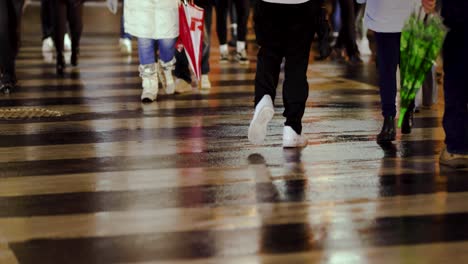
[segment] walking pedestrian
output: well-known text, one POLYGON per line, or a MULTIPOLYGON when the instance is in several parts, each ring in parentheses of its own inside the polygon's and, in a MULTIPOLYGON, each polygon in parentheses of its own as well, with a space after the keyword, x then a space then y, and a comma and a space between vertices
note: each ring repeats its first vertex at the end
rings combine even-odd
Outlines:
POLYGON ((304 113, 309 90, 306 73, 308 66, 311 44, 315 31, 316 23, 310 23, 320 15, 321 2, 313 0, 257 0, 254 16, 257 41, 260 47, 257 57, 257 70, 255 80, 255 112, 249 127, 248 138, 254 144, 260 144, 264 141, 267 131, 267 126, 274 114, 274 103, 282 61, 285 59, 284 71, 285 77, 283 84, 283 101, 285 109, 283 115, 286 119, 283 134, 283 147, 303 147, 307 146, 307 140, 302 134, 302 118, 304 113))

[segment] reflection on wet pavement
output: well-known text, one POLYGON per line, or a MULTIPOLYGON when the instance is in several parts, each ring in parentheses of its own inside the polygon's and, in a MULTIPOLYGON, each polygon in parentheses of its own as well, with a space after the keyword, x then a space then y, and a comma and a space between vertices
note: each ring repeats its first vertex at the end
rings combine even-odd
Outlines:
POLYGON ((455 171, 438 165, 437 156, 443 147, 444 134, 441 128, 442 102, 417 114, 412 135, 399 135, 393 144, 378 145, 375 141, 381 122, 378 91, 375 85, 375 70, 371 64, 352 69, 331 62, 311 63, 309 71, 310 94, 304 119, 304 131, 310 142, 305 149, 282 149, 281 144, 283 123, 281 97, 277 98, 276 114, 269 128, 265 146, 254 146, 248 143, 246 133, 252 113, 254 62, 248 68, 232 64, 222 66, 217 63, 218 50, 213 50, 211 80, 214 87, 209 91, 171 97, 162 95, 157 103, 143 106, 138 100, 140 92, 136 53, 129 58, 120 56, 114 38, 91 35, 83 40, 81 65, 63 79, 56 79, 49 56, 43 60, 38 40, 28 35, 18 61, 18 71, 21 89, 0 101, 2 107, 37 106, 64 112, 63 117, 0 121, 0 263, 156 263, 296 263, 446 263, 448 258, 455 263, 464 263, 468 256, 468 170, 455 171))

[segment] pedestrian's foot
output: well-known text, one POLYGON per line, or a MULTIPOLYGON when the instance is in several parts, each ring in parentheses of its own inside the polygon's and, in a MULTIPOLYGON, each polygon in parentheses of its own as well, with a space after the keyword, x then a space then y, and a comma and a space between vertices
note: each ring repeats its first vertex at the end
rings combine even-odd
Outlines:
POLYGON ((71 61, 70 61, 72 66, 77 66, 78 64, 78 58, 79 52, 77 51, 73 51, 71 54, 71 61))
POLYGON ((3 83, 4 82, 0 83, 0 92, 5 94, 9 94, 10 93, 14 90, 15 86, 15 84, 11 82, 7 82, 3 83))
POLYGON ((211 83, 209 79, 209 76, 207 74, 203 74, 201 78, 201 89, 210 89, 211 87, 211 83))
POLYGON ((286 148, 302 148, 307 146, 308 142, 307 138, 302 135, 296 133, 293 128, 289 126, 285 126, 283 130, 283 147, 286 148))
POLYGON ((119 44, 121 53, 125 54, 126 55, 130 55, 132 52, 132 43, 130 39, 126 38, 122 38, 119 40, 119 44))
POLYGON ((188 93, 192 92, 192 88, 191 83, 188 82, 182 79, 177 78, 175 82, 175 93, 177 94, 181 94, 188 93))
POLYGON ((266 136, 268 123, 270 122, 274 114, 274 108, 271 96, 265 95, 256 106, 253 118, 250 124, 248 132, 248 138, 250 142, 256 145, 259 145, 263 143, 266 136))
POLYGON ((236 61, 240 63, 241 64, 245 64, 243 65, 249 64, 249 61, 247 57, 247 53, 245 49, 239 52, 237 52, 236 57, 236 61))
POLYGON ((395 122, 395 118, 391 116, 384 118, 384 123, 381 131, 378 135, 377 138, 377 142, 380 143, 384 143, 394 141, 396 138, 395 122))
POLYGON ((220 64, 224 64, 229 63, 229 53, 227 52, 223 52, 225 53, 221 53, 220 56, 220 64))
POLYGON ((439 160, 440 164, 453 168, 459 169, 464 168, 468 168, 468 154, 457 154, 449 153, 446 148, 445 148, 442 152, 439 160))

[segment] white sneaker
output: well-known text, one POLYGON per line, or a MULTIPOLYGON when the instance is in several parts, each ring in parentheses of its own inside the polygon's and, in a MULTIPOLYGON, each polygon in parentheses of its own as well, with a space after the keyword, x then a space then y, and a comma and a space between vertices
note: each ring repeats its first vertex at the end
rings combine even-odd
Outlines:
POLYGON ((285 148, 289 148, 306 147, 308 143, 308 142, 307 138, 303 136, 298 134, 289 126, 285 126, 283 130, 283 147, 285 148))
POLYGON ((126 38, 120 38, 119 42, 120 52, 126 55, 130 55, 132 52, 132 43, 130 39, 126 38))
POLYGON ((201 88, 204 89, 210 89, 211 87, 211 83, 209 79, 209 76, 207 74, 203 74, 205 75, 202 75, 201 80, 201 88))
POLYGON ((47 37, 49 38, 44 39, 42 43, 42 52, 45 53, 50 53, 54 51, 54 43, 52 39, 52 37, 47 37))
POLYGON ((191 83, 188 82, 182 79, 176 78, 175 85, 175 93, 180 94, 188 93, 192 92, 192 88, 191 83))
POLYGON ((71 51, 72 47, 71 39, 70 38, 68 34, 65 34, 64 39, 64 51, 71 51))
POLYGON ((142 79, 142 85, 143 89, 141 97, 141 101, 144 102, 152 102, 156 100, 157 99, 158 91, 158 84, 157 69, 158 65, 156 64, 150 64, 146 65, 141 65, 139 66, 140 76, 142 79))
POLYGON ((248 138, 250 142, 257 145, 262 144, 266 136, 267 130, 267 126, 269 122, 272 118, 274 114, 274 108, 271 96, 265 95, 257 105, 255 109, 254 115, 249 127, 248 134, 248 138))

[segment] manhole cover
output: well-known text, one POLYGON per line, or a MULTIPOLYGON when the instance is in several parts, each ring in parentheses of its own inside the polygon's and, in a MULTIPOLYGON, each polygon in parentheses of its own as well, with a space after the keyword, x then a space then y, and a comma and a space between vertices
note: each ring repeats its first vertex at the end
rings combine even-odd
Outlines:
POLYGON ((6 120, 17 119, 25 119, 42 118, 59 117, 63 116, 63 113, 59 111, 50 110, 41 108, 32 108, 21 107, 17 108, 0 108, 0 119, 6 120))

